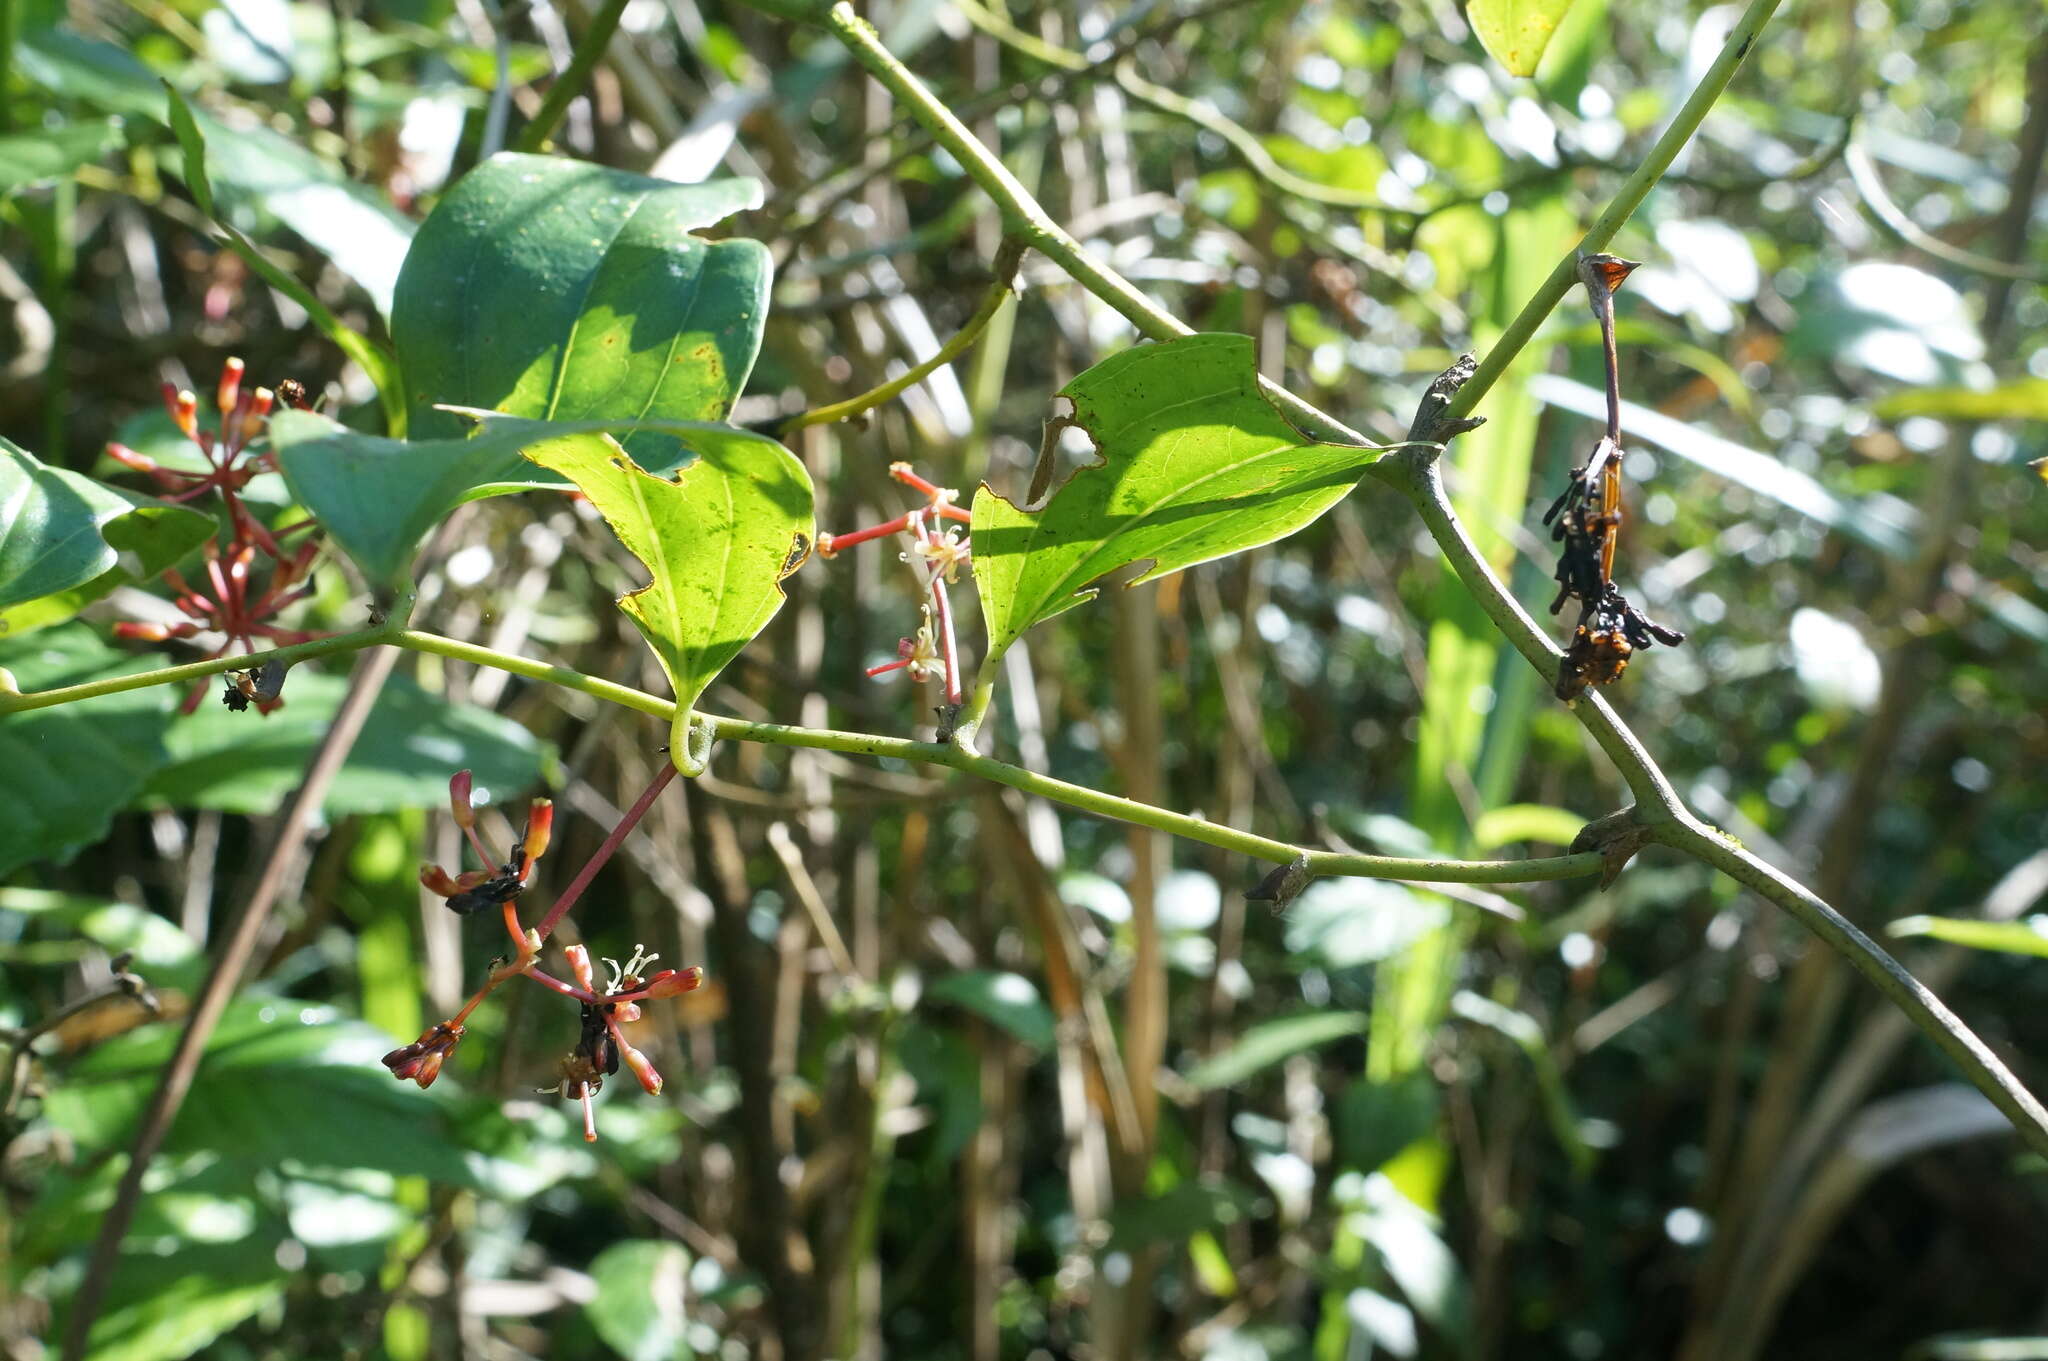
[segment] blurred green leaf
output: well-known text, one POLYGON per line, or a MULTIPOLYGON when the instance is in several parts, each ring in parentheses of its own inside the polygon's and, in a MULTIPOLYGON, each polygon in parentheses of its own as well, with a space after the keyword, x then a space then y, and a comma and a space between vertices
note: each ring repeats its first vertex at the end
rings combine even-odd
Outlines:
POLYGON ((1435 1128, 1438 1110, 1437 1083, 1426 1071, 1415 1070, 1381 1083, 1360 1077, 1345 1085, 1335 1104, 1334 1116, 1337 1156, 1342 1167, 1370 1173, 1435 1128))
POLYGON ((65 178, 79 167, 96 162, 126 142, 122 120, 112 117, 69 124, 32 133, 0 136, 0 195, 65 178))
MULTIPOLYGON (((164 1147, 171 1153, 214 1151, 258 1167, 371 1168, 469 1186, 475 1180, 447 1128, 439 1100, 391 1077, 378 1060, 392 1046, 388 1037, 362 1022, 341 1020, 332 1009, 285 998, 236 1002, 208 1042, 188 1097, 164 1147)), ((178 1026, 160 1023, 119 1036, 68 1067, 44 1100, 48 1119, 88 1149, 111 1149, 125 1145, 176 1042, 178 1026)))
POLYGON ((1285 940, 1290 953, 1307 956, 1330 968, 1349 968, 1390 958, 1449 921, 1451 913, 1443 899, 1423 896, 1405 886, 1381 880, 1346 878, 1318 880, 1302 893, 1288 910, 1285 940))
POLYGON ((1586 823, 1584 818, 1565 809, 1535 804, 1514 804, 1486 810, 1474 824, 1473 841, 1476 850, 1486 851, 1521 841, 1543 842, 1559 846, 1570 846, 1586 823))
POLYGON ((1511 74, 1522 77, 1534 74, 1545 50, 1573 0, 1471 0, 1465 15, 1484 48, 1511 74))
POLYGON ((187 988, 197 983, 206 963, 198 943, 171 921, 135 904, 108 901, 99 897, 23 887, 0 887, 0 911, 33 915, 46 925, 62 925, 114 954, 133 952, 133 968, 153 986, 187 988))
POLYGON ((256 200, 358 279, 386 316, 409 223, 288 140, 262 129, 237 132, 194 111, 175 87, 166 82, 167 117, 183 152, 183 177, 202 213, 215 220, 221 239, 265 281, 303 307, 323 333, 373 380, 393 433, 403 433, 407 415, 402 377, 393 356, 348 325, 311 289, 271 259, 252 239, 222 219, 212 183, 207 142, 215 139, 224 151, 225 185, 256 200))
MULTIPOLYGON (((176 700, 173 691, 160 687, 125 692, 55 707, 0 715, 0 770, 5 770, 13 793, 8 817, 0 820, 0 875, 32 862, 68 863, 79 849, 104 837, 115 813, 131 802, 168 755, 161 738, 166 716, 176 700)), ((23 690, 47 689, 151 669, 157 660, 115 651, 82 624, 0 641, 0 667, 11 672, 23 690)))
POLYGON ((940 977, 926 989, 925 998, 960 1005, 1009 1033, 1014 1038, 1041 1053, 1051 1048, 1054 1041, 1055 1019, 1049 1007, 1043 1002, 1034 983, 1017 973, 985 970, 971 970, 940 977))
POLYGON ((2003 922, 1916 915, 1895 920, 1887 925, 1886 933, 1896 938, 1927 937, 1974 949, 2048 958, 2048 916, 2036 915, 2020 921, 2003 922))
MULTIPOLYGON (((754 365, 768 303, 769 256, 761 244, 739 238, 712 242, 691 234, 761 202, 760 186, 740 179, 683 185, 562 159, 501 152, 471 172, 446 194, 421 228, 398 281, 391 326, 413 405, 413 434, 434 439, 462 434, 460 419, 433 407, 448 404, 558 420, 615 419, 722 421, 754 365)), ((673 439, 648 430, 624 441, 635 459, 651 466, 674 462, 673 439)))
POLYGON ((1313 1011, 1247 1026, 1232 1047, 1195 1065, 1186 1076, 1195 1088, 1206 1090, 1236 1085, 1291 1056, 1349 1036, 1365 1033, 1368 1017, 1357 1012, 1313 1011))
MULTIPOLYGON (((527 448, 526 457, 569 478, 602 513, 622 542, 650 571, 652 582, 618 601, 653 648, 670 680, 678 707, 671 740, 672 759, 682 763, 689 748, 688 711, 711 681, 778 611, 785 597, 780 582, 807 557, 815 535, 813 487, 803 466, 779 443, 734 428, 713 436, 708 427, 693 437, 700 457, 671 480, 644 471, 615 445, 606 453, 586 439, 556 440, 527 448)), ((491 420, 485 432, 509 427, 545 434, 545 424, 491 420)), ((575 425, 552 427, 573 433, 575 425)))
MULTIPOLYGON (((394 676, 386 685, 323 803, 327 817, 441 805, 446 799, 447 780, 457 769, 472 769, 476 784, 505 796, 539 784, 546 759, 543 747, 524 727, 497 713, 431 696, 408 677, 394 676)), ((261 815, 274 812, 302 779, 306 763, 327 730, 347 688, 346 677, 308 670, 290 672, 284 690, 285 708, 266 717, 210 703, 172 723, 163 737, 169 760, 147 782, 145 798, 158 803, 261 815)))
POLYGON ((990 657, 1002 653, 1027 629, 1093 597, 1090 583, 1127 564, 1150 562, 1134 584, 1281 538, 1310 523, 1342 498, 1383 451, 1316 443, 1297 432, 1261 392, 1250 337, 1209 333, 1138 346, 1086 370, 1059 393, 1074 404, 1073 423, 1091 437, 1101 461, 1076 472, 1040 510, 1023 510, 984 483, 973 500, 974 572, 988 629, 990 657))
MULTIPOLYGON (((179 1243, 171 1254, 124 1253, 103 1307, 90 1330, 86 1347, 92 1361, 172 1361, 200 1354, 211 1341, 283 1296, 288 1276, 275 1258, 281 1235, 272 1229, 230 1244, 179 1243)), ((63 1336, 60 1326, 51 1335, 63 1336)))
POLYGON ((1163 1193, 1138 1200, 1119 1201, 1108 1213, 1110 1234, 1102 1250, 1129 1252, 1156 1243, 1183 1243, 1198 1231, 1226 1228, 1256 1214, 1260 1198, 1250 1189, 1222 1177, 1206 1176, 1181 1182, 1163 1193))
POLYGON ((584 1305, 586 1316, 604 1342, 629 1361, 665 1361, 693 1354, 684 1343, 684 1290, 690 1257, 679 1244, 664 1241, 630 1240, 610 1244, 592 1263, 589 1272, 596 1284, 597 1295, 584 1305))
POLYGON ((1583 1176, 1591 1169, 1592 1153, 1582 1134, 1559 1068, 1538 1023, 1526 1014, 1469 991, 1460 991, 1452 997, 1450 1007, 1452 1014, 1498 1032, 1519 1047, 1531 1063, 1552 1131, 1578 1174, 1583 1176))
POLYGON ((2013 420, 2048 421, 2048 379, 2027 377, 1984 389, 1957 387, 1937 387, 1909 389, 1880 398, 1872 409, 1883 420, 1899 420, 1913 415, 1965 421, 2013 420))
POLYGON ((113 43, 87 38, 64 27, 23 27, 14 54, 17 68, 25 78, 54 95, 76 100, 100 112, 161 118, 162 98, 159 77, 124 48, 113 43))

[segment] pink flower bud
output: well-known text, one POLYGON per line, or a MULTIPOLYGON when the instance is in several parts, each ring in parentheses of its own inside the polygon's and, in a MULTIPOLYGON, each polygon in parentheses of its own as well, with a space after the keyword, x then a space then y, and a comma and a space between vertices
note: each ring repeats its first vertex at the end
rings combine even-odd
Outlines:
POLYGON ((565 954, 577 983, 586 992, 595 993, 596 989, 590 957, 586 945, 576 944, 565 948, 565 954))
POLYGON ((430 891, 444 898, 449 897, 460 891, 452 877, 438 865, 430 864, 423 864, 419 872, 420 882, 430 891))
POLYGON ((660 1095, 664 1080, 643 1052, 619 1040, 618 1045, 621 1058, 650 1095, 660 1095))
POLYGON ((225 416, 236 408, 239 402, 240 386, 245 370, 244 361, 237 357, 229 357, 224 361, 217 390, 217 409, 225 416))
POLYGON ((475 819, 471 801, 472 795, 472 772, 465 768, 452 776, 449 784, 451 813, 458 826, 467 832, 474 827, 475 819))
POLYGON ((551 800, 537 797, 531 804, 524 845, 525 854, 529 864, 543 856, 550 842, 553 817, 553 808, 551 800))
POLYGON ((138 472, 152 473, 158 470, 159 466, 154 460, 118 442, 108 442, 105 451, 109 457, 138 472))
POLYGON ((704 982, 705 970, 698 966, 691 966, 680 970, 665 970, 648 980, 644 996, 648 999, 662 999, 681 995, 696 989, 704 982))

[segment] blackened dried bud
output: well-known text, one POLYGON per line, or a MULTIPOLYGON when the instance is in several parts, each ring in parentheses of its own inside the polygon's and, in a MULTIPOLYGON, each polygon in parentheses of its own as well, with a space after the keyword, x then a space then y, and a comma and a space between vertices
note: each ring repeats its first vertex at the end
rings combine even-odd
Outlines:
POLYGON ((450 1022, 438 1022, 413 1043, 387 1053, 381 1061, 398 1079, 415 1081, 422 1089, 429 1087, 438 1075, 447 1056, 452 1053, 464 1034, 464 1027, 450 1022))
MULTIPOLYGON (((498 875, 490 877, 473 886, 460 889, 447 897, 447 906, 459 915, 466 915, 488 907, 500 906, 517 898, 526 886, 521 875, 523 864, 507 864, 498 875)), ((514 862, 519 862, 522 856, 515 852, 514 862)))

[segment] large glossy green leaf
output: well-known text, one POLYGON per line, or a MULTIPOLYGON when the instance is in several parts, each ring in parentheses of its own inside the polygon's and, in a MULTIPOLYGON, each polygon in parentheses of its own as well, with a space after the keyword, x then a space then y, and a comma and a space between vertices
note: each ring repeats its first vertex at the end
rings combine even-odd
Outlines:
MULTIPOLYGON (((406 677, 395 676, 388 681, 323 804, 328 817, 437 805, 445 799, 448 776, 458 769, 471 769, 477 784, 506 795, 538 784, 547 756, 527 729, 503 716, 475 706, 455 704, 428 694, 406 677)), ((148 779, 143 796, 154 802, 251 814, 272 813, 300 782, 306 763, 332 721, 347 686, 345 675, 308 669, 291 673, 284 689, 286 708, 267 717, 230 711, 213 702, 172 723, 162 736, 169 760, 148 779)))
POLYGON ((116 487, 110 489, 129 503, 131 509, 107 522, 100 533, 117 558, 115 565, 79 586, 0 609, 0 635, 17 635, 69 619, 90 603, 102 598, 121 586, 151 580, 212 536, 217 524, 212 517, 188 508, 153 501, 116 487))
POLYGON ((269 432, 282 472, 296 499, 320 519, 324 528, 375 585, 393 585, 405 579, 423 538, 447 513, 468 500, 560 481, 539 479, 518 451, 531 436, 523 432, 486 433, 476 437, 408 442, 361 434, 315 413, 291 411, 273 416, 269 432))
POLYGON ((353 185, 288 140, 266 130, 235 131, 192 110, 175 88, 166 82, 167 116, 182 149, 184 179, 201 211, 217 223, 221 239, 261 277, 303 307, 321 330, 373 380, 393 433, 404 434, 407 414, 403 385, 394 357, 341 320, 311 289, 275 262, 243 232, 222 219, 212 183, 207 139, 220 143, 226 183, 235 197, 254 200, 327 254, 369 291, 380 311, 389 314, 395 275, 405 251, 410 224, 367 191, 353 185))
POLYGON ((116 565, 117 552, 101 535, 102 526, 133 508, 131 502, 111 489, 77 473, 49 466, 4 438, 0 438, 0 608, 79 587, 116 565))
MULTIPOLYGON (((83 847, 102 839, 114 814, 132 801, 152 772, 168 757, 162 742, 165 715, 176 701, 176 692, 167 687, 131 691, 61 706, 0 716, 0 763, 11 795, 6 818, 0 818, 0 875, 32 861, 66 863, 83 847)), ((156 660, 115 651, 82 624, 0 642, 0 664, 23 690, 47 689, 151 668, 156 660)))
POLYGON ((1510 73, 1519 76, 1531 76, 1573 0, 1470 0, 1466 17, 1485 49, 1510 73))
MULTIPOLYGON (((415 238, 398 283, 392 330, 412 403, 412 434, 433 439, 461 434, 461 422, 436 404, 492 409, 528 418, 721 421, 746 380, 759 348, 771 267, 765 247, 748 240, 707 241, 691 233, 760 202, 759 185, 737 179, 684 186, 563 159, 503 153, 477 167, 443 198, 415 238)), ((674 461, 666 438, 647 430, 624 441, 642 463, 674 461)))
POLYGON ((0 196, 18 189, 62 179, 80 166, 91 164, 124 143, 122 121, 116 117, 84 121, 34 132, 0 137, 0 196))
POLYGON ((678 1243, 652 1240, 627 1240, 611 1244, 591 1263, 590 1274, 596 1285, 596 1295, 585 1304, 586 1316, 605 1343, 629 1361, 667 1361, 690 1354, 684 1345, 684 1292, 690 1257, 678 1243))
MULTIPOLYGON (((803 466, 779 443, 732 428, 713 435, 710 426, 694 435, 699 458, 671 480, 645 471, 615 446, 604 452, 582 437, 548 442, 529 448, 526 457, 569 478, 602 513, 622 542, 650 571, 652 582, 618 601, 654 649, 668 675, 679 707, 672 734, 672 756, 687 773, 695 773, 687 726, 689 709, 714 677, 764 628, 785 599, 780 582, 805 559, 815 536, 813 490, 803 466)), ((493 420, 484 433, 523 426, 536 435, 553 429, 580 436, 586 427, 493 420)))
POLYGON ((1150 561, 1139 582, 1272 541, 1307 525, 1341 499, 1384 450, 1321 444, 1295 430, 1259 389, 1253 344, 1249 337, 1210 333, 1137 347, 1097 364, 1061 390, 1074 405, 1073 423, 1092 437, 1101 462, 1081 469, 1039 510, 1022 510, 984 484, 973 500, 974 566, 993 658, 1034 624, 1093 597, 1089 584, 1124 565, 1150 561))

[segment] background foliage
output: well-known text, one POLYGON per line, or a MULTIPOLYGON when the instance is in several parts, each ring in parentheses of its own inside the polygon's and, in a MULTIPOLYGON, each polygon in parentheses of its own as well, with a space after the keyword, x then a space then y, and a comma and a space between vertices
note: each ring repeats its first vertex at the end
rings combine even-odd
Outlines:
MULTIPOLYGON (((564 690, 430 656, 406 660, 346 768, 158 1165, 93 1339, 99 1357, 627 1355, 1800 1356, 1971 1355, 1961 1337, 2042 1330, 2042 1171, 1906 1026, 1786 923, 1702 868, 1648 853, 1605 892, 1581 882, 1502 891, 1525 919, 1385 881, 1322 881, 1280 915, 1247 903, 1244 861, 902 764, 733 744, 661 802, 576 919, 595 953, 706 964, 713 982, 644 1035, 671 1078, 661 1099, 608 1091, 595 1149, 548 1096, 560 1025, 508 992, 430 1093, 393 1083, 373 1060, 455 1006, 494 942, 418 892, 416 863, 457 858, 439 791, 466 764, 500 804, 554 789, 561 860, 587 852, 661 759, 662 726, 564 690)), ((1633 500, 1621 579, 1693 640, 1632 667, 1617 699, 1691 802, 1875 931, 1909 917, 1907 958, 2038 1088, 2046 980, 2009 937, 1923 918, 2028 919, 2048 881, 2042 484, 2048 253, 2029 229, 2048 79, 2037 4, 1789 4, 1687 154, 1615 244, 1645 264, 1619 299, 1633 500)), ((1491 344, 1718 50, 1730 9, 1576 0, 1530 77, 1502 69, 1530 6, 1478 6, 1489 54, 1451 4, 976 5, 873 6, 882 33, 1070 230, 1197 329, 1250 335, 1261 370, 1377 438, 1400 439, 1423 384, 1462 350, 1491 344)), ((509 142, 595 16, 582 5, 190 3, 114 7, 13 0, 0 33, 0 427, 8 469, 125 477, 101 446, 168 447, 157 381, 200 387, 231 352, 262 382, 299 377, 349 426, 393 435, 371 379, 427 371, 464 327, 405 299, 465 297, 422 217, 505 186, 460 175, 509 142)), ((1368 484, 1297 536, 1070 612, 1009 648, 991 743, 1023 764, 1289 840, 1415 854, 1547 853, 1626 793, 1532 671, 1497 640, 1402 504, 1368 484)), ((658 239, 697 230, 709 316, 767 299, 660 417, 766 425, 873 386, 930 354, 981 305, 1001 231, 984 198, 820 32, 734 6, 636 0, 558 136, 564 191, 658 239)), ((296 670, 283 714, 176 718, 169 688, 0 718, 0 761, 15 795, 0 840, 0 1024, 27 1026, 104 983, 121 950, 176 1017, 247 891, 256 847, 340 699, 340 666, 296 670)), ((895 459, 969 494, 982 478, 1021 502, 1055 393, 1132 341, 1129 324, 1035 257, 977 349, 866 419, 791 434, 827 530, 900 514, 895 459)), ((5 1116, 5 1346, 24 1357, 55 1336, 173 1027, 110 1005, 39 1042, 38 1089, 5 1116)), ((429 554, 418 618, 440 631, 661 691, 659 665, 609 601, 643 576, 588 505, 533 489, 464 506, 429 554)), ((768 631, 709 688, 706 708, 743 717, 923 734, 935 693, 862 676, 915 627, 919 592, 888 539, 803 568, 768 631)), ((1574 293, 1453 449, 1458 510, 1532 608, 1551 594, 1537 513, 1595 432, 1598 340, 1574 293)), ((152 663, 106 638, 149 554, 67 568, 100 601, 74 624, 9 615, 0 660, 25 690, 152 663)), ((482 326, 535 416, 603 418, 601 370, 535 366, 516 308, 482 326)), ((638 277, 594 272, 629 351, 703 324, 638 277)), ((310 453, 249 490, 266 507, 362 494, 310 453)), ((361 582, 323 567, 307 627, 360 628, 361 582)), ((516 461, 452 472, 446 505, 546 475, 516 461)), ((398 574, 424 523, 385 526, 366 558, 398 574)), ((458 437, 452 417, 399 407, 419 438, 458 437)), ((595 270, 542 235, 543 267, 595 270)))

